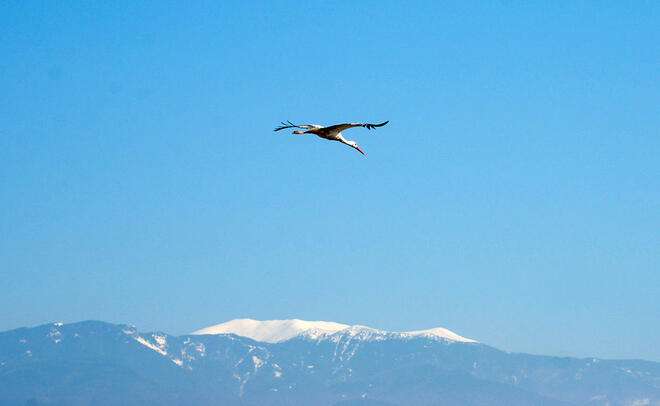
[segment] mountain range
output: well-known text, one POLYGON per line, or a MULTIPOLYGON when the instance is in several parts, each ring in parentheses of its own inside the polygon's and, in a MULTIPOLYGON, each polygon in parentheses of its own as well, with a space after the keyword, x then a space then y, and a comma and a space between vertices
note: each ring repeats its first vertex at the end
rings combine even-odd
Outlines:
POLYGON ((300 320, 263 320, 237 319, 181 336, 175 336, 160 332, 140 332, 133 326, 91 321, 67 324, 53 323, 31 328, 21 328, 0 333, 0 406, 31 405, 197 405, 254 406, 258 405, 293 406, 304 405, 343 406, 518 405, 660 406, 660 363, 638 360, 611 360, 544 356, 505 352, 442 328, 408 332, 392 332, 331 322, 312 322, 300 320))

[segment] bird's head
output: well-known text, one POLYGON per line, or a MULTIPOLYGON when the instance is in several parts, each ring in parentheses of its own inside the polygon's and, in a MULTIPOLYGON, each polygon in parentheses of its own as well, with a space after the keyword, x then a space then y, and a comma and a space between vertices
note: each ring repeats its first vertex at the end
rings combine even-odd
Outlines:
POLYGON ((348 145, 354 148, 360 152, 361 154, 365 155, 365 153, 360 149, 355 141, 348 141, 348 145))
POLYGON ((298 130, 296 130, 291 133, 295 134, 304 134, 305 132, 298 130))

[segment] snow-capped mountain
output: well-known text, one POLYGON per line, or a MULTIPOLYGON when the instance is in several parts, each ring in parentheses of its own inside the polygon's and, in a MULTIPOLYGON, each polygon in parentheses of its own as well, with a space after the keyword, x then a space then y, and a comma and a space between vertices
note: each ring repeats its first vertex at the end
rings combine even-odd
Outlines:
POLYGON ((660 405, 660 363, 635 360, 623 361, 550 357, 504 352, 481 343, 448 338, 445 329, 398 333, 333 323, 292 320, 264 322, 237 320, 211 331, 221 333, 174 336, 161 332, 140 332, 136 327, 92 321, 71 324, 53 323, 33 328, 22 328, 0 333, 0 406, 49 405, 143 405, 254 406, 259 405, 288 406, 370 406, 493 405, 598 406, 660 405))
POLYGON ((297 337, 304 337, 312 339, 338 339, 344 335, 348 335, 365 340, 394 339, 403 339, 417 337, 423 337, 431 339, 443 339, 460 342, 476 342, 475 340, 469 339, 443 328, 436 328, 425 330, 405 332, 391 332, 358 325, 349 325, 324 321, 307 321, 298 319, 261 321, 250 319, 235 319, 230 321, 202 329, 191 333, 195 335, 207 335, 232 334, 253 339, 257 341, 269 343, 279 343, 297 337))
POLYGON ((271 343, 275 343, 287 340, 297 336, 304 335, 310 337, 316 337, 331 334, 349 328, 350 326, 343 324, 331 322, 317 321, 306 321, 297 319, 260 321, 251 319, 236 319, 209 327, 193 332, 192 335, 223 334, 234 334, 239 336, 251 338, 256 341, 271 343))

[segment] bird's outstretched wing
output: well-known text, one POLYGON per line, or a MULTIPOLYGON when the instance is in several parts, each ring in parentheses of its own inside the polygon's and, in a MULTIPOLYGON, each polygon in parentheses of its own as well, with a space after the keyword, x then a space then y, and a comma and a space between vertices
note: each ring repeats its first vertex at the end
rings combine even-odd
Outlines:
POLYGON ((348 123, 335 125, 327 127, 326 126, 326 130, 333 132, 340 132, 347 129, 355 127, 364 127, 370 130, 377 127, 381 127, 387 124, 390 121, 386 121, 380 124, 360 123, 348 123))
POLYGON ((292 123, 289 121, 285 122, 281 122, 281 126, 275 128, 273 131, 278 131, 289 128, 297 128, 312 129, 316 129, 323 128, 323 126, 318 125, 314 124, 306 125, 296 125, 292 123))

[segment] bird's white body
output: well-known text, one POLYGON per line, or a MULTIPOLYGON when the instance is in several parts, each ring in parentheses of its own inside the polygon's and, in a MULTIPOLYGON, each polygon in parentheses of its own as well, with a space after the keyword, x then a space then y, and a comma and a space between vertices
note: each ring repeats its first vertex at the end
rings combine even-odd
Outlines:
POLYGON ((380 124, 356 123, 350 123, 335 125, 324 127, 316 124, 306 125, 295 125, 290 122, 284 123, 273 131, 277 131, 288 128, 299 128, 307 130, 305 131, 296 130, 292 132, 295 134, 314 134, 320 137, 328 140, 337 141, 354 148, 364 155, 364 152, 358 147, 356 142, 351 140, 347 140, 342 136, 342 131, 349 128, 358 127, 365 127, 368 129, 383 126, 389 122, 387 121, 380 124))

